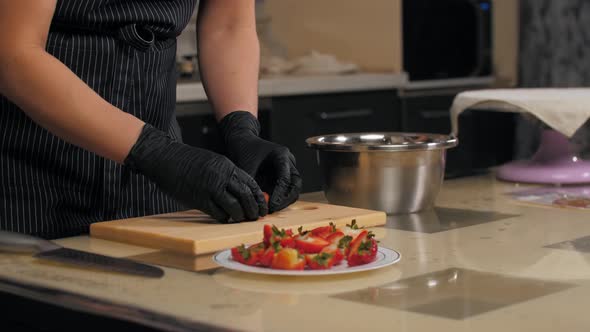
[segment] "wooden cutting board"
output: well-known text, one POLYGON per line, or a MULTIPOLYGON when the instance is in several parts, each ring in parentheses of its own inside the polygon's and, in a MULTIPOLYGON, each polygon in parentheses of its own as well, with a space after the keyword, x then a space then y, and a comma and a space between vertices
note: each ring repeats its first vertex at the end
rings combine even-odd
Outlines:
POLYGON ((180 253, 195 255, 211 253, 242 244, 252 244, 262 241, 262 232, 264 223, 273 224, 280 228, 291 229, 295 231, 300 225, 305 229, 328 225, 331 221, 338 227, 342 227, 354 220, 361 227, 380 226, 386 224, 386 216, 384 212, 318 203, 299 201, 283 211, 269 215, 255 222, 247 222, 232 224, 219 224, 200 211, 195 210, 152 216, 96 223, 91 225, 90 233, 93 237, 158 249, 164 249, 180 253))

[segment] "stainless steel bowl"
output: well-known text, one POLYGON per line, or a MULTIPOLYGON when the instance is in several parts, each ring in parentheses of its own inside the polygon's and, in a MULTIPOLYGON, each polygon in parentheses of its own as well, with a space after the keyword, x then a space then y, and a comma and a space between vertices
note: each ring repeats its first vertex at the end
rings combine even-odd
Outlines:
POLYGON ((308 147, 317 149, 317 160, 321 169, 325 194, 329 202, 333 204, 357 207, 384 211, 389 214, 397 214, 412 213, 432 208, 436 197, 440 189, 444 176, 446 149, 456 146, 458 142, 454 136, 414 133, 386 133, 361 133, 328 135, 313 137, 306 140, 308 147))

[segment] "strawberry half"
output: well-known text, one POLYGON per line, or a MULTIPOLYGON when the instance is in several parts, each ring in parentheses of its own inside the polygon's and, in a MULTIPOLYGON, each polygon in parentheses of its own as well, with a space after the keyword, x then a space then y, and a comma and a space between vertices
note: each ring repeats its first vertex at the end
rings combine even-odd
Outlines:
POLYGON ((368 232, 364 229, 359 236, 351 242, 350 249, 347 258, 349 266, 355 266, 360 265, 367 264, 375 260, 378 248, 377 245, 377 241, 373 238, 374 236, 372 232, 368 232))
POLYGON ((280 249, 276 249, 279 247, 277 246, 270 246, 263 252, 259 255, 259 259, 258 260, 260 265, 266 267, 270 267, 273 261, 275 256, 280 249))
POLYGON ((299 252, 307 254, 312 253, 319 253, 323 248, 329 246, 330 242, 320 237, 315 236, 308 234, 303 235, 295 237, 295 248, 299 250, 299 252))
POLYGON ((331 233, 327 238, 326 236, 326 240, 333 244, 337 244, 345 235, 342 231, 335 231, 337 232, 331 233))
POLYGON ((311 229, 311 234, 325 239, 332 234, 338 231, 335 225, 331 221, 330 224, 327 226, 318 227, 312 230, 311 229))
POLYGON ((271 264, 271 268, 287 270, 303 270, 305 266, 305 260, 299 253, 296 249, 290 248, 286 248, 279 251, 274 257, 271 264))
POLYGON ((313 270, 328 269, 332 267, 335 263, 334 254, 328 253, 326 252, 322 252, 317 254, 311 254, 305 255, 305 259, 308 267, 313 270))
POLYGON ((342 251, 338 249, 336 245, 331 245, 329 246, 324 248, 320 253, 320 254, 325 253, 329 254, 333 256, 333 265, 335 266, 339 264, 344 260, 345 256, 342 251))
POLYGON ((295 242, 294 242, 292 230, 288 230, 280 229, 280 230, 274 225, 265 224, 263 230, 263 242, 266 247, 270 247, 273 243, 278 242, 282 247, 289 248, 295 248, 295 242))
POLYGON ((248 248, 243 244, 242 245, 235 247, 231 249, 232 258, 236 261, 244 264, 253 266, 257 264, 260 251, 259 252, 258 247, 252 249, 248 248))

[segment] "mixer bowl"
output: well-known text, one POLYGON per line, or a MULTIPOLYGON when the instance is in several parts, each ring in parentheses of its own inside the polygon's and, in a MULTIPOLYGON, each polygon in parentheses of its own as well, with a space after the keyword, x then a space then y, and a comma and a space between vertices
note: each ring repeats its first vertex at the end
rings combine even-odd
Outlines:
POLYGON ((457 145, 459 141, 453 136, 433 134, 382 132, 380 133, 357 133, 326 135, 309 138, 305 141, 309 147, 317 150, 317 159, 323 179, 324 192, 328 201, 334 204, 384 211, 389 214, 406 214, 431 209, 439 192, 444 176, 446 150, 457 145))

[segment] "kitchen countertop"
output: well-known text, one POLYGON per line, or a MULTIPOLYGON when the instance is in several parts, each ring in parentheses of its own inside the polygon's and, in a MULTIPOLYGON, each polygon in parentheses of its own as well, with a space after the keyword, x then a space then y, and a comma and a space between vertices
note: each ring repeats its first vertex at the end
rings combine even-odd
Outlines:
MULTIPOLYGON (((590 294, 590 215, 588 211, 542 207, 515 203, 505 193, 525 187, 496 181, 492 175, 447 180, 437 201, 437 210, 417 215, 389 217, 380 244, 400 251, 403 259, 396 265, 376 271, 341 276, 300 278, 250 275, 217 268, 196 272, 167 268, 165 277, 157 280, 82 270, 40 262, 26 255, 0 254, 0 291, 131 320, 180 331, 203 328, 203 323, 220 328, 251 331, 359 331, 499 331, 587 331, 590 324, 587 305, 590 294)), ((81 236, 58 240, 61 245, 121 257, 150 254, 153 250, 81 236)), ((307 200, 324 200, 320 193, 303 196, 307 200)))
MULTIPOLYGON (((280 76, 261 77, 259 81, 259 97, 263 98, 270 97, 290 96, 316 94, 355 92, 394 89, 413 93, 425 90, 442 89, 467 89, 488 88, 493 86, 495 81, 494 77, 484 77, 445 79, 422 81, 409 81, 406 73, 357 73, 346 75, 280 76)), ((201 102, 207 99, 202 82, 195 80, 179 80, 177 87, 177 103, 201 102)))
MULTIPOLYGON (((358 74, 340 75, 294 76, 285 76, 263 77, 259 79, 259 97, 263 98, 266 97, 285 96, 342 92, 348 92, 398 88, 404 86, 407 82, 407 75, 403 73, 398 74, 376 73, 356 73, 358 74)), ((186 82, 181 81, 177 85, 177 102, 195 102, 208 100, 202 83, 198 81, 186 82)))
MULTIPOLYGON (((403 73, 398 74, 392 73, 356 73, 358 74, 340 75, 294 76, 285 76, 263 77, 259 80, 259 97, 287 96, 323 93, 348 92, 398 88, 404 86, 407 82, 407 75, 403 73)), ((180 81, 177 85, 177 102, 181 103, 186 102, 192 102, 205 101, 207 98, 202 83, 198 81, 180 81)))

